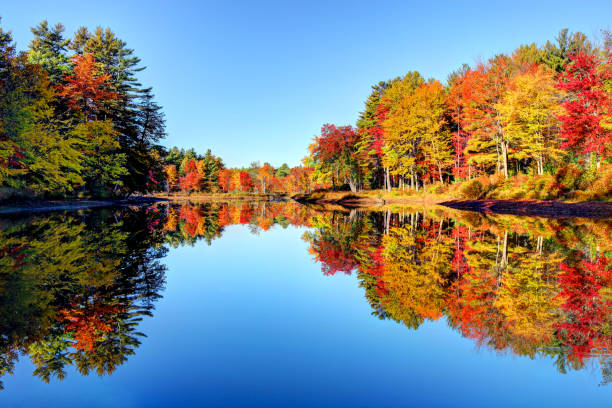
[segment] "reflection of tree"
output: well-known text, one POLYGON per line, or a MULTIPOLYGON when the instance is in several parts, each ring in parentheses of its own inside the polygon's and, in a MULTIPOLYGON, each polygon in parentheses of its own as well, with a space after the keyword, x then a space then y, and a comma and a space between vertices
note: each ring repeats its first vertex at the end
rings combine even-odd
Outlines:
POLYGON ((221 237, 225 226, 238 224, 248 224, 252 233, 256 234, 262 231, 266 231, 278 224, 285 229, 288 225, 301 226, 308 225, 312 211, 307 208, 296 203, 268 202, 231 203, 223 202, 192 202, 180 205, 172 204, 166 205, 166 218, 163 228, 165 235, 165 241, 175 248, 181 245, 193 245, 199 240, 203 239, 210 245, 214 239, 221 237))
POLYGON ((426 212, 400 210, 400 213, 376 212, 352 214, 330 213, 317 214, 313 219, 314 231, 305 235, 315 259, 321 263, 322 272, 328 276, 340 271, 349 273, 355 269, 376 316, 400 321, 410 328, 417 328, 425 320, 446 316, 448 323, 464 335, 487 347, 526 356, 547 355, 552 357, 560 372, 584 367, 584 357, 599 356, 604 384, 608 381, 610 364, 604 353, 609 351, 612 334, 612 283, 610 258, 600 252, 612 250, 612 243, 605 239, 612 230, 610 221, 546 219, 435 210, 426 212), (591 248, 588 252, 573 248, 591 248))
MULTIPOLYGON (((401 309, 410 310, 410 315, 419 316, 420 319, 437 319, 442 315, 445 295, 449 282, 451 260, 453 256, 452 240, 447 234, 442 234, 443 220, 436 223, 430 220, 424 220, 418 229, 410 225, 394 228, 383 238, 385 268, 383 278, 390 293, 389 297, 397 302, 390 302, 395 306, 400 305, 401 309)), ((409 327, 418 327, 418 319, 414 319, 409 327)), ((397 312, 389 314, 394 316, 397 312)))
POLYGON ((601 351, 610 350, 612 346, 612 299, 610 295, 612 288, 612 265, 610 258, 601 254, 594 259, 589 260, 584 252, 577 252, 577 257, 580 261, 573 262, 573 267, 564 262, 560 264, 561 271, 560 282, 561 290, 557 296, 563 303, 561 307, 567 316, 564 321, 556 324, 562 342, 570 349, 571 357, 581 361, 585 356, 589 356, 595 351, 601 351))
POLYGON ((602 369, 602 383, 610 382, 612 362, 605 352, 610 350, 612 297, 610 221, 544 219, 462 213, 457 211, 401 209, 397 211, 323 210, 292 203, 266 202, 206 203, 166 204, 140 209, 90 211, 79 214, 55 214, 12 221, 0 221, 0 375, 10 373, 19 354, 27 354, 36 366, 34 374, 45 381, 65 378, 67 366, 73 365, 82 373, 110 374, 133 354, 140 343, 139 323, 144 316, 150 316, 164 284, 165 269, 160 261, 168 246, 192 245, 202 239, 210 245, 229 225, 244 224, 254 233, 290 225, 311 227, 303 236, 325 275, 355 272, 376 317, 393 320, 415 329, 425 321, 445 317, 449 325, 482 346, 532 357, 539 355, 551 356, 560 372, 582 368, 591 357, 597 357, 602 369))
POLYGON ((19 353, 28 354, 36 367, 34 374, 48 382, 52 377, 65 378, 65 366, 73 364, 84 374, 94 369, 100 375, 110 373, 130 356, 139 344, 137 326, 142 315, 150 315, 153 305, 164 285, 165 268, 158 261, 167 251, 161 246, 163 235, 159 227, 162 214, 144 209, 114 211, 103 210, 76 214, 54 214, 20 220, 0 226, 0 304, 0 374, 9 373, 19 353))

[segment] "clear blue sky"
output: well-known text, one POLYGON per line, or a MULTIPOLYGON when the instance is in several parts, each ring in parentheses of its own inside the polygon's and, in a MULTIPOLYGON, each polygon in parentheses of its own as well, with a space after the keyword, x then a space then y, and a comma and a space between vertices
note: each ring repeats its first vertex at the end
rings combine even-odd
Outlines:
POLYGON ((285 162, 295 166, 305 154, 307 145, 323 123, 354 124, 373 83, 416 69, 424 76, 445 80, 448 73, 460 66, 502 52, 509 52, 520 44, 534 42, 541 44, 554 37, 562 27, 592 35, 611 25, 612 1, 553 1, 497 2, 441 1, 437 2, 385 1, 256 1, 235 2, 173 1, 18 1, 2 0, 0 10, 3 28, 12 30, 20 49, 26 49, 32 37, 29 28, 47 18, 50 23, 63 22, 69 36, 80 26, 108 26, 133 49, 148 68, 140 76, 144 84, 152 86, 167 118, 168 137, 163 144, 193 147, 202 152, 209 147, 230 166, 246 166, 253 160, 268 161, 276 167, 285 162))

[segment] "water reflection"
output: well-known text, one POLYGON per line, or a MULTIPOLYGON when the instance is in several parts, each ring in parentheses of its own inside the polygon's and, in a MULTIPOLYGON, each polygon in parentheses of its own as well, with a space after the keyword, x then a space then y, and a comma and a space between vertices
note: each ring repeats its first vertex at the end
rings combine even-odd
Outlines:
POLYGON ((244 224, 256 235, 276 226, 308 226, 303 238, 324 275, 356 274, 375 315, 417 329, 426 320, 445 318, 450 326, 482 347, 533 358, 541 356, 551 357, 559 371, 578 370, 595 363, 601 371, 601 384, 612 381, 612 360, 609 355, 612 341, 612 220, 561 220, 472 213, 439 208, 365 211, 309 207, 293 203, 261 202, 257 203, 220 203, 160 204, 144 208, 87 211, 78 213, 55 213, 25 218, 0 220, 0 375, 11 373, 18 355, 29 356, 36 367, 34 374, 47 382, 53 377, 64 379, 67 365, 74 365, 81 374, 110 375, 140 345, 138 326, 143 316, 151 316, 165 282, 165 268, 161 261, 169 247, 192 245, 203 239, 210 246, 229 225, 244 224))
POLYGON ((47 383, 53 377, 64 379, 67 365, 74 365, 83 376, 93 371, 100 375, 110 374, 132 354, 140 343, 137 325, 144 315, 150 315, 154 304, 164 286, 165 268, 159 261, 167 251, 162 245, 163 233, 155 226, 163 220, 161 214, 146 210, 127 210, 116 213, 104 210, 81 213, 57 214, 12 220, 2 219, 0 227, 0 375, 11 373, 19 354, 28 355, 35 366, 34 374, 47 383))
POLYGON ((612 343, 612 240, 610 220, 556 220, 460 212, 437 209, 428 212, 404 209, 397 212, 354 212, 347 214, 323 214, 313 218, 314 231, 304 235, 310 244, 310 250, 322 266, 322 272, 327 275, 356 272, 375 315, 382 319, 392 319, 416 330, 426 319, 435 320, 445 316, 449 325, 481 346, 532 358, 543 355, 553 357, 558 370, 563 373, 570 369, 582 369, 590 361, 599 362, 603 385, 612 381, 612 361, 610 354, 612 343))

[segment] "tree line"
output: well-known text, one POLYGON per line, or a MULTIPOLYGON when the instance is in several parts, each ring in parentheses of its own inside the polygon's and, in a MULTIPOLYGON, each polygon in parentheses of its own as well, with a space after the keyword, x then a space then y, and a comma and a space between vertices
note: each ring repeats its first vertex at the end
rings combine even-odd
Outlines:
POLYGON ((177 192, 190 194, 195 193, 256 193, 265 194, 308 193, 315 189, 325 187, 318 184, 311 179, 313 169, 306 166, 289 167, 285 162, 278 169, 267 163, 254 162, 247 168, 227 168, 224 164, 222 159, 212 154, 209 148, 203 156, 199 154, 192 148, 187 150, 176 147, 172 147, 163 159, 165 176, 165 191, 172 193, 177 192))
POLYGON ((374 85, 355 126, 324 125, 309 147, 308 161, 313 165, 313 180, 335 186, 348 185, 353 192, 362 189, 419 189, 435 183, 447 184, 496 174, 505 179, 517 175, 552 175, 569 165, 598 174, 609 173, 612 153, 612 33, 603 30, 603 45, 595 46, 582 32, 572 33, 564 28, 555 40, 540 47, 534 44, 520 46, 509 55, 501 54, 473 66, 465 65, 449 75, 445 85, 436 79, 426 79, 417 71, 374 85))
POLYGON ((165 121, 161 108, 155 101, 151 88, 145 87, 138 82, 137 74, 144 69, 134 51, 110 29, 99 27, 92 31, 85 27, 79 28, 71 39, 65 36, 63 24, 50 25, 46 20, 31 29, 33 37, 26 52, 18 52, 11 33, 0 28, 0 186, 4 198, 11 195, 42 196, 125 196, 137 191, 144 192, 155 191, 161 188, 163 148, 157 144, 165 135, 165 121))

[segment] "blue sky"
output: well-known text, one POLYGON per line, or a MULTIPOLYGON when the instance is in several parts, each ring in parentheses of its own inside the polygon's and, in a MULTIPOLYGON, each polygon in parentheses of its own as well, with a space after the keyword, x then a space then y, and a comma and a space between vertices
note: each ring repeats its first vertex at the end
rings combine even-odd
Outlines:
POLYGON ((246 166, 256 159, 277 166, 284 162, 296 166, 323 123, 354 124, 373 83, 414 70, 441 80, 463 63, 471 63, 502 52, 509 52, 522 43, 541 43, 554 38, 562 27, 592 35, 611 25, 612 1, 571 2, 557 1, 496 2, 442 1, 435 2, 389 1, 280 1, 276 2, 132 1, 127 0, 98 2, 73 1, 51 2, 1 0, 2 27, 12 30, 20 49, 25 49, 32 38, 29 28, 47 18, 50 23, 63 22, 70 36, 80 26, 108 26, 133 49, 147 67, 140 77, 145 85, 152 86, 167 118, 168 137, 163 144, 193 147, 202 152, 209 147, 230 166, 246 166))

